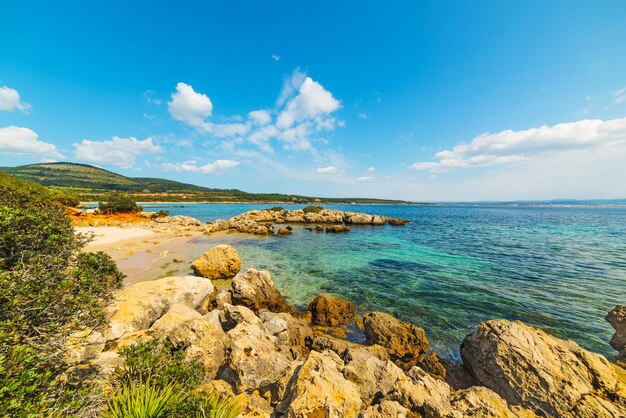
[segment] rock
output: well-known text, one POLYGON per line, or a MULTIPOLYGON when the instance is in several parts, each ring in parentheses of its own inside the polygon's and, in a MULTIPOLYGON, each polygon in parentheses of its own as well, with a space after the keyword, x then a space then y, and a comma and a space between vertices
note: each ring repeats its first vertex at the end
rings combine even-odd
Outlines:
POLYGON ((167 334, 167 338, 176 348, 185 350, 185 358, 189 360, 194 359, 200 361, 203 365, 205 369, 205 380, 212 380, 217 374, 218 370, 225 359, 226 335, 220 326, 216 325, 201 318, 194 318, 177 323, 174 327, 170 328, 167 334))
POLYGON ((265 310, 259 312, 259 317, 263 322, 267 334, 277 337, 277 344, 281 347, 292 347, 298 354, 302 355, 306 353, 306 342, 308 337, 312 336, 313 332, 304 319, 294 317, 288 313, 275 313, 265 310))
POLYGON ((444 366, 441 362, 437 354, 433 352, 428 352, 430 353, 420 355, 418 362, 419 366, 434 376, 441 379, 445 379, 447 374, 446 368, 444 366))
POLYGON ((308 308, 312 315, 312 323, 317 325, 334 327, 347 325, 350 322, 356 317, 357 310, 354 304, 346 300, 325 294, 320 294, 310 303, 308 308))
POLYGON ((262 309, 267 309, 273 311, 283 311, 289 309, 283 297, 274 285, 269 271, 265 270, 248 269, 247 271, 237 274, 232 281, 232 299, 235 304, 240 304, 249 308, 256 312, 262 309))
POLYGON ((350 231, 350 227, 345 225, 331 225, 326 227, 325 231, 328 233, 337 233, 348 232, 350 231))
MULTIPOLYGON (((468 389, 462 390, 454 394, 450 402, 451 411, 441 417, 456 417, 460 418, 465 417, 498 418, 526 418, 536 417, 535 413, 525 410, 517 409, 514 411, 510 409, 506 401, 501 398, 498 394, 487 388, 479 386, 475 386, 468 389)), ((438 418, 440 416, 436 413, 426 415, 438 418)))
POLYGON ((226 289, 221 289, 214 297, 212 305, 214 309, 223 309, 225 304, 232 304, 232 294, 230 290, 226 289))
POLYGON ((192 263, 192 268, 197 275, 210 279, 228 279, 234 277, 239 271, 241 267, 241 262, 238 254, 234 247, 227 245, 217 245, 207 251, 198 259, 192 263))
POLYGON ((345 379, 340 371, 343 367, 343 362, 333 353, 321 353, 313 351, 298 371, 289 386, 285 398, 277 410, 290 418, 338 417, 353 418, 358 417, 362 403, 357 385, 345 379))
POLYGON ((200 313, 193 308, 191 308, 184 304, 174 304, 169 310, 150 327, 150 330, 153 335, 158 338, 164 338, 169 333, 171 329, 175 327, 180 323, 189 319, 201 319, 202 317, 200 313))
POLYGON ((395 226, 403 226, 409 223, 410 221, 404 219, 392 218, 388 218, 388 217, 384 220, 389 224, 395 226))
POLYGON ((395 401, 384 400, 380 404, 371 406, 364 411, 360 416, 362 418, 406 418, 414 416, 411 412, 395 401))
POLYGON ((241 406, 241 409, 239 417, 254 418, 270 418, 272 415, 273 409, 267 400, 260 396, 256 391, 250 394, 246 393, 242 393, 234 397, 233 400, 241 406))
POLYGON ((372 215, 360 213, 350 212, 344 212, 344 222, 347 224, 372 224, 372 215))
POLYGON ((220 219, 219 219, 214 222, 206 225, 205 229, 205 233, 209 234, 215 232, 223 231, 226 230, 231 229, 230 224, 228 221, 220 219))
POLYGON ((610 342, 611 347, 612 347, 619 352, 617 360, 625 364, 626 366, 626 305, 617 305, 614 309, 609 312, 605 318, 616 331, 613 336, 610 342))
POLYGON ((316 225, 313 229, 313 231, 318 232, 323 232, 324 230, 324 228, 320 225, 316 225))
MULTIPOLYGON (((618 376, 617 367, 612 365, 602 356, 588 352, 572 341, 564 340, 551 336, 539 329, 530 327, 518 321, 494 320, 480 324, 475 332, 466 337, 461 346, 461 355, 464 363, 480 384, 496 392, 511 404, 531 409, 538 414, 559 417, 577 416, 574 412, 597 400, 589 400, 588 396, 605 399, 613 408, 626 415, 626 378, 618 376)), ((613 415, 595 415, 608 417, 613 415)))
POLYGON ((275 339, 266 334, 261 321, 257 323, 240 322, 234 329, 227 332, 229 344, 228 360, 226 364, 226 368, 222 368, 220 375, 222 379, 232 384, 238 392, 259 390, 263 393, 268 390, 276 392, 276 384, 290 368, 292 361, 284 354, 278 351, 275 343, 275 339))
POLYGON ((277 232, 277 235, 280 236, 285 236, 290 235, 292 234, 292 230, 284 227, 280 228, 279 229, 277 232))
POLYGON ((153 219, 154 222, 159 223, 167 223, 176 225, 184 227, 196 226, 200 226, 203 224, 197 219, 192 217, 180 215, 171 216, 160 217, 153 219))
POLYGON ((412 324, 401 321, 388 314, 380 312, 374 312, 363 315, 366 339, 369 344, 378 344, 384 347, 389 353, 392 360, 402 368, 406 370, 410 369, 419 359, 420 355, 424 354, 428 351, 429 343, 423 329, 412 324))
POLYGON ((170 277, 157 280, 140 282, 132 285, 115 293, 113 302, 107 309, 107 315, 109 319, 109 323, 103 334, 107 341, 118 339, 126 333, 148 328, 174 305, 178 303, 183 304, 190 308, 196 308, 204 298, 214 290, 212 282, 200 277, 186 276, 184 277, 170 277))
POLYGON ((385 361, 389 360, 389 355, 385 349, 378 345, 365 346, 329 335, 325 334, 320 334, 307 337, 305 341, 308 348, 311 350, 322 352, 328 350, 332 351, 341 356, 343 356, 347 349, 363 348, 369 351, 373 355, 381 360, 385 361))
POLYGON ((244 306, 236 305, 224 304, 224 319, 228 326, 227 327, 229 330, 234 328, 240 324, 250 324, 255 325, 261 328, 263 327, 263 323, 260 318, 255 315, 253 311, 248 308, 244 306))
POLYGON ((101 353, 104 349, 106 341, 102 333, 91 328, 87 328, 85 329, 74 333, 67 338, 65 345, 64 360, 70 365, 74 365, 80 363, 101 353))

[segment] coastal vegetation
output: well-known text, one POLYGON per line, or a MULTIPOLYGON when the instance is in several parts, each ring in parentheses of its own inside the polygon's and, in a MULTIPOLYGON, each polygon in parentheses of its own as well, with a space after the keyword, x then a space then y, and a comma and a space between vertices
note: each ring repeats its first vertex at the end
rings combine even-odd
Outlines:
POLYGON ((119 192, 128 193, 135 201, 148 202, 258 202, 262 203, 277 202, 306 204, 319 202, 334 203, 367 203, 390 204, 405 204, 410 202, 396 200, 357 198, 324 198, 273 193, 249 193, 236 189, 221 189, 205 187, 158 178, 127 177, 113 172, 89 165, 72 163, 43 163, 12 167, 0 167, 0 171, 8 173, 16 177, 66 192, 70 192, 82 201, 102 201, 104 197, 113 192, 119 192))
POLYGON ((138 206, 134 199, 127 194, 123 193, 114 193, 108 196, 107 196, 105 201, 99 202, 99 210, 103 213, 107 214, 128 213, 135 213, 143 210, 142 206, 138 206))

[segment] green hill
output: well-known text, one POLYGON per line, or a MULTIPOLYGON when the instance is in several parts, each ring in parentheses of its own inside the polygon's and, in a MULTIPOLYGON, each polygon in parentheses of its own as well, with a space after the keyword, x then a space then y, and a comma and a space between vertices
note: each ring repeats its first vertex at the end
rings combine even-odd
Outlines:
POLYGON ((83 164, 61 162, 36 164, 13 167, 0 167, 0 171, 8 173, 18 178, 35 182, 50 187, 58 188, 72 192, 84 201, 98 201, 107 193, 114 192, 125 192, 131 194, 139 201, 172 201, 241 202, 281 202, 310 203, 318 201, 330 203, 408 203, 403 201, 356 198, 319 198, 295 195, 273 194, 259 194, 249 193, 236 189, 220 189, 210 188, 158 178, 128 177, 103 169, 89 165, 83 164))

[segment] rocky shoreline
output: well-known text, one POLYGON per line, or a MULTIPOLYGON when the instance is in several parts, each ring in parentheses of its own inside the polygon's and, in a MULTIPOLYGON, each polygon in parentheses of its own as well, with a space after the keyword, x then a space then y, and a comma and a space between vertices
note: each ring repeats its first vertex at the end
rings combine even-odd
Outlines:
MULTIPOLYGON (((68 340, 67 360, 73 364, 90 364, 106 375, 123 364, 118 352, 122 347, 142 341, 166 340, 185 353, 186 358, 199 360, 206 370, 204 386, 218 394, 234 397, 242 405, 244 417, 481 417, 626 417, 626 371, 621 363, 612 363, 602 356, 585 350, 573 341, 563 340, 518 321, 494 320, 479 324, 476 330, 465 338, 460 348, 462 367, 448 371, 430 347, 424 330, 416 325, 401 321, 383 312, 366 313, 360 317, 353 303, 328 295, 318 295, 305 312, 298 312, 288 304, 274 285, 270 272, 251 269, 239 271, 241 263, 234 247, 221 245, 207 251, 194 268, 197 276, 173 277, 137 283, 119 291, 107 312, 108 324, 104 329, 83 331, 68 340), (348 324, 363 332, 364 344, 358 344, 344 339, 348 324), (230 287, 218 290, 208 278, 231 280, 230 287)), ((619 351, 618 359, 623 361, 626 348, 626 306, 619 305, 606 318, 617 331, 610 344, 619 351)))

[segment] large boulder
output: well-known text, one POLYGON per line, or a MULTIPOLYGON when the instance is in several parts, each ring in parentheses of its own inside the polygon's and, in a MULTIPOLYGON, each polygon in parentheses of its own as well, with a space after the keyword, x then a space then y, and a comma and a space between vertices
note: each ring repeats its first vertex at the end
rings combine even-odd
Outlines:
POLYGON ((617 305, 614 309, 609 312, 605 318, 616 331, 611 339, 610 344, 613 348, 619 352, 617 359, 618 360, 626 365, 626 305, 617 305))
POLYGON ((127 333, 148 328, 175 304, 183 304, 190 308, 196 308, 208 294, 213 293, 214 287, 211 281, 200 277, 187 276, 183 277, 170 277, 159 280, 140 282, 116 292, 113 303, 107 309, 107 314, 109 318, 109 322, 103 334, 107 341, 115 340, 127 333))
POLYGON ((312 323, 316 325, 335 327, 338 326, 343 326, 354 320, 357 312, 356 306, 352 302, 326 294, 320 294, 310 303, 308 308, 312 315, 312 323))
MULTIPOLYGON (((473 375, 478 383, 492 389, 512 405, 519 405, 533 410, 541 415, 560 417, 571 417, 580 415, 574 411, 586 410, 589 404, 606 403, 626 416, 626 393, 624 372, 601 356, 584 350, 575 342, 554 337, 539 329, 528 326, 518 321, 494 320, 479 324, 476 331, 465 338, 461 346, 461 355, 464 363, 473 375)), ((598 410, 598 417, 607 417, 616 415, 603 414, 598 410)))
POLYGON ((210 279, 228 279, 233 277, 241 270, 241 263, 240 258, 235 248, 229 245, 218 245, 206 251, 199 259, 192 262, 192 268, 197 275, 210 279))
POLYGON ((353 383, 346 379, 341 372, 344 366, 343 361, 333 352, 321 353, 313 351, 294 376, 287 389, 287 393, 283 401, 276 410, 290 418, 337 417, 354 418, 358 417, 362 404, 358 387, 353 383))
POLYGON ((313 333, 306 321, 300 318, 294 318, 291 314, 283 312, 279 313, 275 313, 267 310, 260 310, 259 317, 263 322, 266 333, 277 338, 275 339, 279 347, 289 347, 293 349, 293 353, 298 357, 306 352, 306 341, 313 333))
POLYGON ((364 315, 363 320, 366 339, 369 344, 377 344, 383 346, 389 353, 393 361, 405 370, 409 369, 419 361, 420 355, 424 354, 428 351, 429 343, 423 329, 417 326, 407 322, 401 321, 388 314, 381 312, 372 312, 364 315))
POLYGON ((200 313, 193 308, 184 304, 176 303, 163 316, 156 321, 154 323, 150 328, 151 333, 157 338, 163 338, 174 328, 181 322, 191 319, 201 319, 202 317, 200 313))
POLYGON ((277 290, 271 278, 269 271, 265 270, 257 270, 252 268, 238 274, 232 279, 232 299, 235 304, 240 304, 249 308, 258 313, 262 309, 267 309, 273 311, 278 311, 287 310, 288 308, 281 293, 277 290))
POLYGON ((369 407, 361 414, 360 418, 408 418, 414 416, 411 412, 395 401, 391 401, 385 400, 380 403, 369 407))

